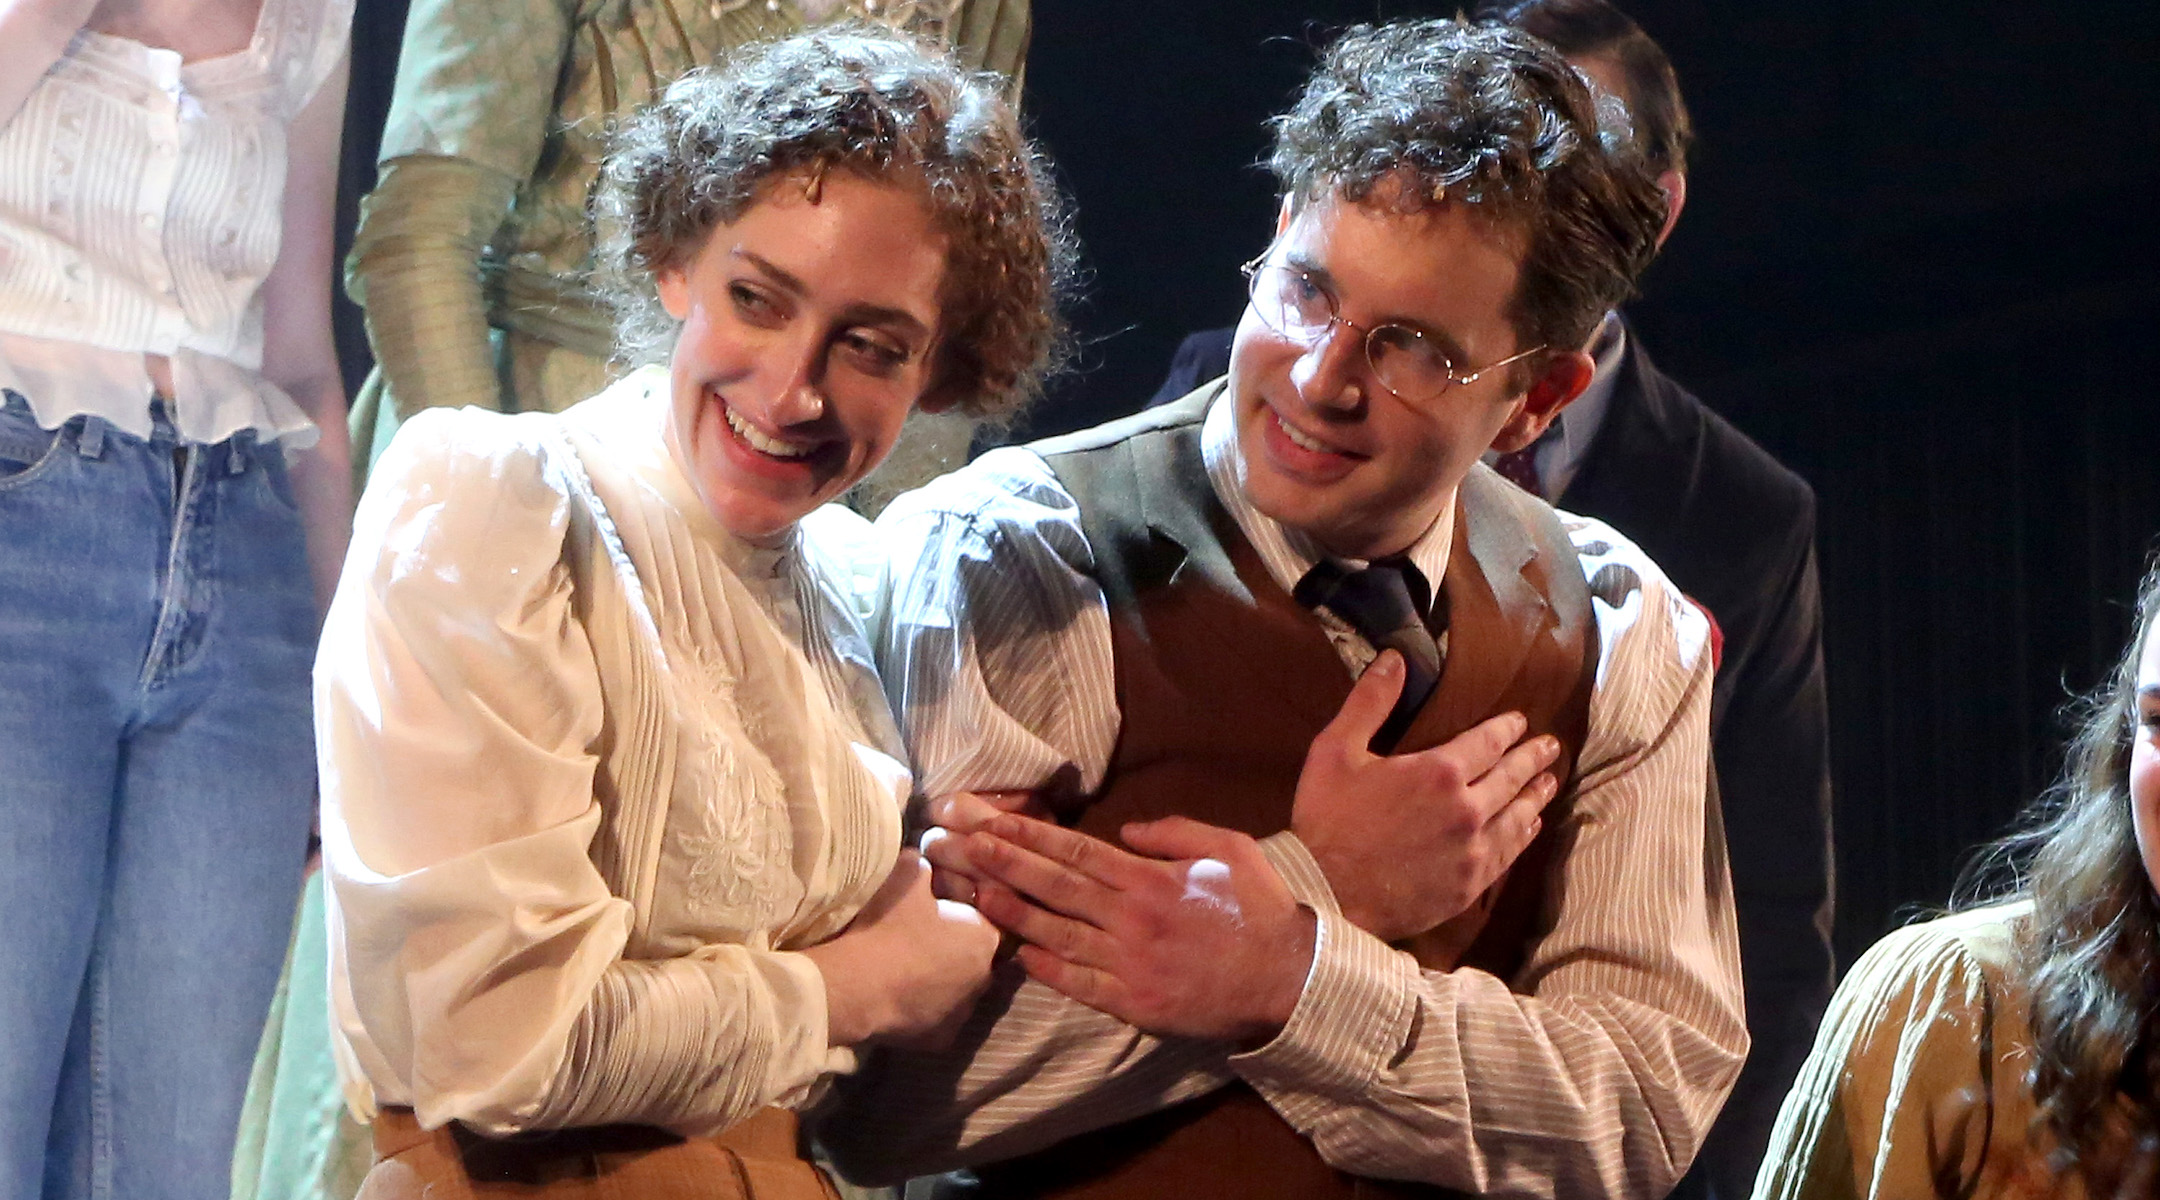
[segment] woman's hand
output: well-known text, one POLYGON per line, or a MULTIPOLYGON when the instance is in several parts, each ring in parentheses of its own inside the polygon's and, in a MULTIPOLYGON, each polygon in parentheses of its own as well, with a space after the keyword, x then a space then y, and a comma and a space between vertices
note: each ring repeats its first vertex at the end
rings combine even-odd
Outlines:
POLYGON ((891 876, 840 936, 803 952, 821 969, 827 988, 828 1040, 833 1045, 854 1045, 873 1039, 935 1043, 952 1034, 987 984, 999 935, 971 906, 932 896, 929 865, 913 850, 902 850, 891 876))

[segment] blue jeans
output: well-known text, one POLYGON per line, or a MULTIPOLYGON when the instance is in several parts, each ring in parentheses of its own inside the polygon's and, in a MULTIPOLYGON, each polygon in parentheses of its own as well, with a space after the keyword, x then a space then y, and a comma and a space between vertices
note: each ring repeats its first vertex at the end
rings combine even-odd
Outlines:
POLYGON ((0 394, 0 812, 0 1198, 210 1199, 227 1195, 234 1132, 252 1057, 279 971, 300 883, 314 790, 309 681, 315 622, 301 526, 279 451, 244 434, 214 446, 181 445, 162 412, 147 443, 90 417, 42 431, 19 396, 0 394))

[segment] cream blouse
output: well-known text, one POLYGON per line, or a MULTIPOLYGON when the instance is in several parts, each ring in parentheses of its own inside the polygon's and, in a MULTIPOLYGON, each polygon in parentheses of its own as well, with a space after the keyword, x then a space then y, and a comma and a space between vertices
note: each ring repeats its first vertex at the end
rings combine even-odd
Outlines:
MULTIPOLYGON (((176 52, 80 30, 0 131, 0 385, 25 395, 42 426, 56 427, 72 415, 91 413, 140 438, 151 432, 146 352, 171 358, 175 423, 186 440, 213 444, 250 427, 266 438, 291 435, 296 447, 313 443, 315 428, 297 404, 259 374, 264 349, 261 286, 279 257, 287 163, 287 127, 336 68, 346 49, 353 0, 263 0, 251 43, 236 53, 184 64, 176 52)), ((12 50, 0 54, 0 66, 17 66, 12 50)))
POLYGON ((351 1107, 365 1120, 378 1103, 410 1105, 429 1128, 456 1118, 488 1134, 623 1121, 710 1132, 766 1104, 801 1104, 827 1073, 853 1068, 852 1054, 828 1044, 823 977, 799 949, 837 934, 891 871, 909 783, 846 578, 809 535, 766 549, 733 538, 710 517, 662 441, 667 374, 648 367, 561 415, 431 410, 407 425, 380 461, 364 498, 315 671, 336 1048, 351 1107))

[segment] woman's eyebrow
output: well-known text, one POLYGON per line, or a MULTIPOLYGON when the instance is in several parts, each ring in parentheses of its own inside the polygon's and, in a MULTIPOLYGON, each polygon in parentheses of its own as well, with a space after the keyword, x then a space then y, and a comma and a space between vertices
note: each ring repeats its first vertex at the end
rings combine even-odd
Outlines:
POLYGON ((928 339, 932 330, 913 314, 901 309, 872 304, 858 304, 847 307, 840 315, 850 324, 867 324, 892 326, 911 336, 928 339))
POLYGON ((808 289, 799 278, 754 252, 739 246, 731 248, 731 256, 746 261, 771 278, 773 282, 784 290, 797 295, 807 294, 808 289))
MULTIPOLYGON (((929 327, 915 315, 902 309, 872 304, 857 304, 847 308, 844 314, 854 321, 868 323, 886 323, 900 326, 915 334, 926 337, 931 333, 929 327)), ((753 251, 738 246, 731 249, 731 255, 749 263, 784 291, 796 296, 808 295, 809 290, 802 280, 753 251)))

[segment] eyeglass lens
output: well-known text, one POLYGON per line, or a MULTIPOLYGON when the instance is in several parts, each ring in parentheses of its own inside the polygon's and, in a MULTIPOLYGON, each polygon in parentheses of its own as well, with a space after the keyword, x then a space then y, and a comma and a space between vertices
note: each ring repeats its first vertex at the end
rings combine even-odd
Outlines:
MULTIPOLYGON (((1363 341, 1366 357, 1376 379, 1400 397, 1420 400, 1439 394, 1453 382, 1453 363, 1432 341, 1414 329, 1391 324, 1365 331, 1363 341)), ((1256 312, 1265 323, 1278 332, 1309 345, 1319 340, 1338 319, 1333 297, 1301 271, 1277 264, 1265 264, 1252 271, 1250 295, 1256 312)))

